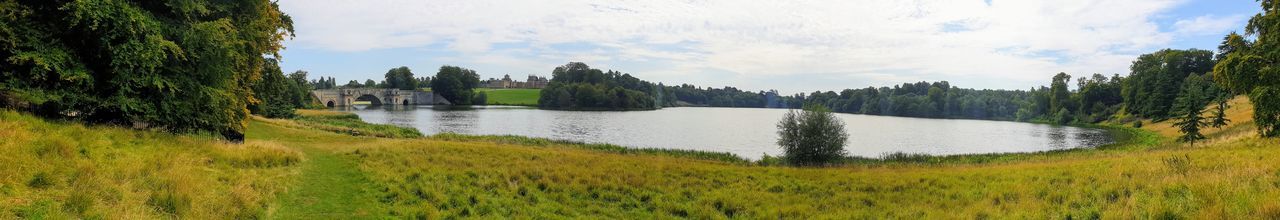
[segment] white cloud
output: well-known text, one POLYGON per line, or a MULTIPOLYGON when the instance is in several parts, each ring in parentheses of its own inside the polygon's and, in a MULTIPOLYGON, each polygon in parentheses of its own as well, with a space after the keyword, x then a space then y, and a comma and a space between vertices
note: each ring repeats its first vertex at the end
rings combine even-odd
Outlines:
POLYGON ((290 45, 331 50, 339 52, 441 45, 462 54, 450 60, 473 60, 477 63, 522 65, 514 69, 544 69, 571 61, 585 61, 593 65, 639 73, 652 73, 653 80, 717 85, 727 82, 742 82, 749 89, 765 89, 769 82, 750 82, 755 79, 804 74, 859 76, 873 85, 895 84, 904 79, 967 81, 977 87, 1016 88, 1038 85, 1057 72, 1081 73, 1124 73, 1134 56, 1170 42, 1177 34, 1197 34, 1224 30, 1238 22, 1239 18, 1205 16, 1177 22, 1177 31, 1163 32, 1153 20, 1156 16, 1180 4, 1183 0, 996 0, 991 2, 942 0, 896 1, 863 0, 837 1, 779 1, 753 0, 729 1, 608 1, 567 0, 521 1, 489 0, 457 1, 388 0, 353 1, 339 0, 281 0, 284 11, 294 17, 298 36, 290 45), (584 50, 554 50, 554 44, 592 44, 599 48, 584 50), (729 73, 733 79, 687 76, 706 72, 729 73), (519 43, 527 47, 516 50, 494 48, 499 43, 519 43))
POLYGON ((1226 16, 1203 15, 1190 19, 1185 19, 1176 21, 1173 26, 1176 33, 1191 35, 1224 35, 1228 32, 1237 28, 1247 17, 1242 15, 1226 16))

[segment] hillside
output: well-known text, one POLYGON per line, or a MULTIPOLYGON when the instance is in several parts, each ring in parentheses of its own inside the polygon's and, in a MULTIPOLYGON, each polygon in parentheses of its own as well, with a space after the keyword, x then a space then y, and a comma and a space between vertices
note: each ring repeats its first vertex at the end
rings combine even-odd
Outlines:
MULTIPOLYGON (((265 216, 284 218, 477 217, 556 218, 590 216, 609 218, 986 218, 996 216, 1015 218, 1279 218, 1280 176, 1280 140, 1255 138, 1248 118, 1234 113, 1231 128, 1210 132, 1211 142, 1193 147, 1168 141, 1169 137, 1152 137, 1095 150, 1003 155, 1000 160, 982 162, 956 157, 937 163, 879 162, 830 168, 767 167, 659 155, 608 152, 568 143, 508 141, 503 139, 444 136, 421 138, 378 138, 319 130, 302 121, 255 119, 248 128, 248 144, 241 146, 224 145, 200 136, 180 136, 99 126, 87 127, 65 122, 49 122, 6 110, 0 123, 0 136, 10 141, 0 144, 0 162, 18 169, 0 169, 0 207, 7 207, 0 216, 100 216, 110 218, 265 216)), ((1161 122, 1145 127, 1161 132, 1161 122)), ((1247 103, 1237 104, 1237 109, 1247 109, 1247 103)), ((308 115, 333 113, 303 112, 308 115)))

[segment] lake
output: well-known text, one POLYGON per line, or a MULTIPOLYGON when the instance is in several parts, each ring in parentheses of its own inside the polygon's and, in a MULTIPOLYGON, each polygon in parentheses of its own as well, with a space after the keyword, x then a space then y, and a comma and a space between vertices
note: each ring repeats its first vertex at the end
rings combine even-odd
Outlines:
MULTIPOLYGON (((514 135, 569 140, 593 143, 607 143, 631 147, 685 149, 733 153, 746 158, 757 159, 764 155, 781 155, 781 150, 777 145, 776 123, 787 110, 783 109, 680 107, 649 111, 556 111, 514 106, 484 106, 464 109, 421 106, 366 106, 334 109, 355 113, 367 122, 417 128, 427 135, 447 132, 482 135, 514 135)), ((1094 147, 1114 142, 1112 135, 1107 130, 1014 122, 950 119, 932 119, 846 114, 836 113, 837 117, 845 122, 850 137, 845 149, 853 156, 879 157, 885 154, 897 152, 943 155, 1045 151, 1050 150, 1094 147)))

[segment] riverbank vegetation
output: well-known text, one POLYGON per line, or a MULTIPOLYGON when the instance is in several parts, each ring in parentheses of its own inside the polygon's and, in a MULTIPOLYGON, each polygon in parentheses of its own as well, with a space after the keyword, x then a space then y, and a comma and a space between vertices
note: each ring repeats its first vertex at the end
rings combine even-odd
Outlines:
POLYGON ((663 97, 662 85, 641 80, 625 73, 593 69, 584 63, 573 62, 556 68, 552 71, 552 77, 546 88, 542 89, 538 104, 539 108, 566 110, 648 110, 671 106, 663 97))

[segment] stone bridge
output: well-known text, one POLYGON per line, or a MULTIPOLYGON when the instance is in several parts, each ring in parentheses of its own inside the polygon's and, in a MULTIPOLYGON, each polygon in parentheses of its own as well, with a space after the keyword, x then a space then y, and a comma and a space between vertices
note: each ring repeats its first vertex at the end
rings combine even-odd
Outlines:
POLYGON ((431 92, 411 90, 388 89, 374 88, 355 88, 353 89, 336 89, 314 90, 311 92, 312 96, 322 104, 329 107, 340 106, 351 106, 357 101, 368 101, 372 105, 450 105, 451 103, 444 98, 431 92))

